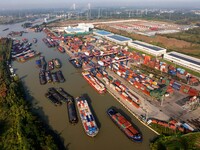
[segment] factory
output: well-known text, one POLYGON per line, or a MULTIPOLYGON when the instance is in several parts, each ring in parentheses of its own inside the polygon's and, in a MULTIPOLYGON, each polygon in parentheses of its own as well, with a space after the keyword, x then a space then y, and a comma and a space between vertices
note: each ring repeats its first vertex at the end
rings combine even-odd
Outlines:
POLYGON ((80 23, 80 25, 79 23, 77 27, 73 27, 69 26, 64 29, 64 31, 68 34, 72 34, 83 33, 88 32, 95 27, 94 26, 93 24, 80 23))
POLYGON ((200 72, 200 59, 199 59, 189 56, 176 52, 170 52, 166 54, 164 54, 164 59, 165 59, 176 64, 180 65, 195 71, 200 72))
POLYGON ((130 42, 132 42, 132 39, 119 35, 115 34, 116 35, 110 35, 105 37, 106 39, 118 44, 125 45, 129 43, 130 42))
POLYGON ((156 46, 143 42, 135 40, 136 41, 129 42, 128 45, 129 47, 137 49, 149 54, 158 57, 156 56, 160 56, 166 53, 166 49, 156 46))
POLYGON ((104 37, 114 35, 113 33, 103 30, 96 30, 98 31, 94 31, 93 34, 98 36, 106 38, 104 37))

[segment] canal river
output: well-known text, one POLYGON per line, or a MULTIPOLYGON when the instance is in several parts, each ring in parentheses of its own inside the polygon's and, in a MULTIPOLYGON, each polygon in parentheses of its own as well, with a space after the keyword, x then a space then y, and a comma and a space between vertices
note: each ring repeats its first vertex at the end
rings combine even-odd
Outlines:
MULTIPOLYGON (((23 82, 26 92, 28 101, 31 101, 34 107, 37 108, 37 111, 48 125, 63 138, 65 146, 70 150, 134 150, 149 150, 150 141, 157 135, 148 128, 142 124, 133 116, 108 93, 101 95, 96 92, 84 79, 81 75, 81 71, 76 69, 68 62, 68 58, 67 54, 62 54, 58 52, 55 48, 49 48, 44 44, 42 40, 45 36, 44 32, 38 33, 28 31, 28 33, 23 34, 23 36, 17 39, 24 38, 28 38, 30 42, 34 38, 38 38, 38 43, 32 45, 32 49, 40 51, 44 57, 45 55, 46 61, 50 60, 54 58, 59 58, 62 63, 62 69, 65 79, 66 77, 66 82, 58 84, 52 84, 40 85, 38 77, 39 69, 36 68, 35 63, 36 58, 32 59, 28 62, 24 63, 13 62, 13 66, 16 72, 19 76, 23 82), (62 87, 73 96, 76 97, 82 94, 87 94, 89 97, 89 104, 91 107, 100 129, 99 134, 95 138, 91 138, 86 135, 83 129, 82 125, 80 121, 74 126, 69 124, 68 119, 67 109, 65 104, 60 107, 56 107, 46 99, 44 95, 49 87, 62 87), (132 122, 139 127, 143 135, 143 143, 135 143, 129 140, 110 119, 106 114, 106 110, 112 106, 118 108, 121 112, 125 113, 132 122)), ((21 31, 26 30, 21 27, 21 23, 10 25, 0 25, 0 36, 5 36, 11 31, 21 31), (6 31, 1 31, 6 28, 10 29, 6 31)))

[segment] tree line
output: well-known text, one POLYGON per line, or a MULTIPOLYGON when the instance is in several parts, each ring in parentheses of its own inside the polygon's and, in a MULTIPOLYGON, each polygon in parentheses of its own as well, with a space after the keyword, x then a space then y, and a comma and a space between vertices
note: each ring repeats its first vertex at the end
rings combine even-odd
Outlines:
POLYGON ((0 149, 5 150, 16 150, 20 149, 27 150, 51 150, 64 149, 63 144, 53 131, 49 129, 49 127, 41 121, 39 117, 31 111, 31 106, 25 99, 25 95, 24 91, 23 86, 20 80, 15 80, 10 77, 9 72, 7 65, 10 58, 10 52, 12 44, 12 40, 5 38, 0 40, 0 59, 1 57, 0 66, 0 85, 1 89, 0 102, 0 149), (2 86, 4 88, 4 92, 2 95, 2 86))

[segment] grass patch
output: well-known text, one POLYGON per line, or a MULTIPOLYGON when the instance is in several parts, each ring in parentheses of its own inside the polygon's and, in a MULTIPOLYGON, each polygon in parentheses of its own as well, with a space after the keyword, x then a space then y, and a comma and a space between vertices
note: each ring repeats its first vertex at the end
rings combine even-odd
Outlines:
POLYGON ((162 126, 158 124, 152 124, 150 125, 151 127, 152 128, 159 133, 163 135, 170 135, 181 134, 181 132, 177 130, 173 130, 167 127, 162 126))
POLYGON ((167 37, 170 38, 175 38, 179 40, 183 40, 188 42, 200 44, 200 27, 196 28, 190 29, 189 30, 177 33, 162 35, 167 37))
POLYGON ((199 142, 200 132, 196 132, 198 133, 191 133, 183 135, 179 135, 165 136, 161 136, 152 143, 151 142, 150 148, 151 146, 151 150, 199 150, 200 148, 199 142))

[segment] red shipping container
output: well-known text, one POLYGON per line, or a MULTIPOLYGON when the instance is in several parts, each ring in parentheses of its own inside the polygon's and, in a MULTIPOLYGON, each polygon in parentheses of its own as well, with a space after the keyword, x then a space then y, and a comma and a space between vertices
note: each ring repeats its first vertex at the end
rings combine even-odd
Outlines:
POLYGON ((189 92, 187 93, 191 96, 198 96, 199 95, 199 91, 193 88, 190 88, 189 92))

